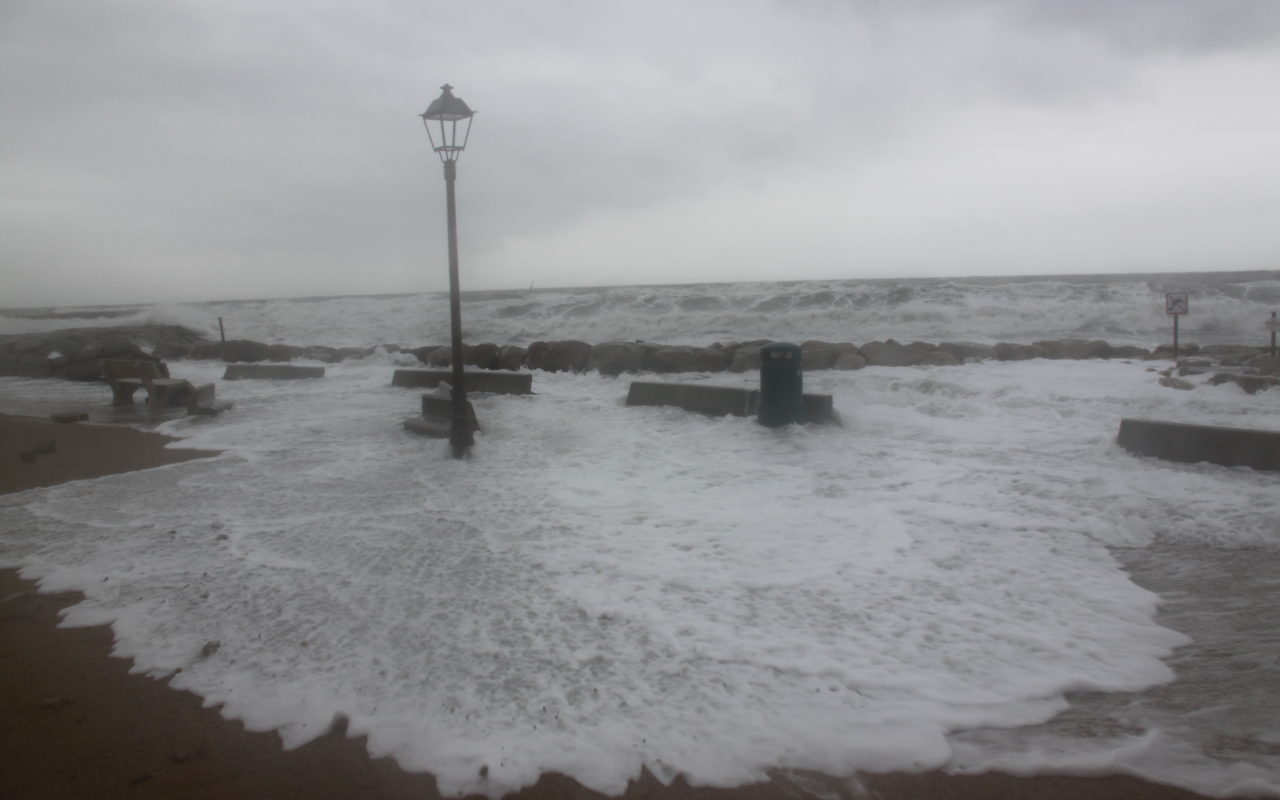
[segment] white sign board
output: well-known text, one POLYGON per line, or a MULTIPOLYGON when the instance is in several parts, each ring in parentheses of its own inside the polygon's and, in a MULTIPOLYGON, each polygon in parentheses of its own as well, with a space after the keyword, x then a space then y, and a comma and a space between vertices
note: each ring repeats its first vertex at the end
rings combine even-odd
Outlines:
POLYGON ((1265 321, 1265 326, 1266 330, 1275 332, 1280 331, 1280 319, 1271 318, 1265 321))
POLYGON ((1166 313, 1170 315, 1184 315, 1188 313, 1189 294, 1185 292, 1169 292, 1165 294, 1166 304, 1166 313))

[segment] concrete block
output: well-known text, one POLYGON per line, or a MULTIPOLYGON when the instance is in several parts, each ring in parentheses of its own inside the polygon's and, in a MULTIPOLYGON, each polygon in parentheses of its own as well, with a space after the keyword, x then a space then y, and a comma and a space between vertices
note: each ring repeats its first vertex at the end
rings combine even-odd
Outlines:
MULTIPOLYGON (((465 388, 467 392, 480 392, 521 395, 532 394, 532 374, 494 371, 464 371, 465 388)), ((435 370, 399 369, 393 375, 392 386, 411 388, 434 388, 441 383, 452 383, 453 374, 451 370, 435 370)))
POLYGON ((1207 462, 1227 466, 1245 466, 1260 470, 1280 470, 1280 432, 1132 419, 1122 419, 1117 442, 1128 451, 1178 462, 1207 462))
POLYGON ((261 379, 286 380, 291 379, 307 379, 324 378, 326 368, 318 366, 300 366, 280 364, 248 363, 236 363, 227 365, 222 380, 261 379))
POLYGON ((838 424, 839 420, 833 406, 833 397, 829 395, 803 394, 802 399, 805 409, 805 421, 819 424, 834 423, 838 424))
POLYGON ((451 426, 448 420, 440 420, 432 418, 412 417, 404 420, 403 424, 405 429, 416 434, 440 438, 449 438, 451 426))
MULTIPOLYGON (((451 424, 452 416, 452 401, 450 397, 431 394, 424 394, 421 401, 422 413, 424 418, 442 421, 447 425, 451 424)), ((472 431, 480 430, 472 402, 466 401, 466 415, 472 431)))
POLYGON ((631 382, 626 402, 627 406, 675 406, 691 411, 714 415, 748 416, 755 413, 757 391, 741 388, 673 383, 631 382))
MULTIPOLYGON (((700 413, 715 415, 753 416, 757 414, 759 405, 759 391, 754 389, 676 383, 634 382, 630 384, 626 402, 627 406, 673 406, 700 413)), ((804 394, 802 398, 805 407, 806 421, 817 423, 838 423, 838 418, 833 406, 832 395, 804 394)))

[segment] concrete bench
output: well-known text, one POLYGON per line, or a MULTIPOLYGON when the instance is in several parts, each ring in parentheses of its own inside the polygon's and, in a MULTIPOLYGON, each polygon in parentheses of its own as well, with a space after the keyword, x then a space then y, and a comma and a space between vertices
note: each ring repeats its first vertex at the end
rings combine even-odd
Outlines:
MULTIPOLYGON (((500 371, 464 371, 464 385, 467 392, 482 392, 519 395, 531 394, 532 374, 500 371)), ((412 388, 435 388, 441 383, 452 383, 453 375, 451 370, 398 369, 393 375, 392 386, 412 388)))
MULTIPOLYGON (((631 382, 625 404, 629 406, 675 406, 689 411, 718 416, 728 415, 743 416, 755 416, 759 409, 759 390, 735 387, 727 387, 686 383, 631 382)), ((802 394, 806 421, 814 423, 839 423, 831 395, 802 394)))
POLYGON ((1122 419, 1116 443, 1130 452, 1185 463, 1207 462, 1225 466, 1246 466, 1257 470, 1280 471, 1280 432, 1134 419, 1122 419))
POLYGON ((170 378, 164 365, 153 361, 105 359, 100 361, 101 374, 111 387, 113 395, 112 406, 133 405, 133 396, 140 387, 147 390, 147 406, 149 410, 156 411, 171 407, 210 407, 214 402, 215 384, 193 385, 189 380, 170 378))
POLYGON ((241 363, 228 365, 223 376, 223 380, 260 379, 316 379, 325 377, 325 368, 321 366, 303 366, 276 364, 241 363))
POLYGON ((755 414, 758 404, 758 391, 744 388, 713 386, 697 384, 642 382, 631 382, 626 401, 627 406, 674 406, 690 411, 717 416, 729 415, 748 416, 755 414))
MULTIPOLYGON (((447 439, 451 431, 452 423, 452 397, 429 394, 423 394, 421 401, 422 416, 404 419, 404 427, 413 433, 447 439)), ((480 427, 471 402, 467 400, 465 412, 468 424, 472 432, 480 431, 480 427)))

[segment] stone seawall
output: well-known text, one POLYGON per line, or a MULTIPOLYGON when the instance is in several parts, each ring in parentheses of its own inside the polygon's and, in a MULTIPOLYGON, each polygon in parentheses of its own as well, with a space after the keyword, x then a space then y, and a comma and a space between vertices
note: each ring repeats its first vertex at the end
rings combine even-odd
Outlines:
MULTIPOLYGON (((215 360, 230 363, 309 361, 328 363, 372 356, 379 348, 336 348, 319 345, 300 346, 240 340, 220 342, 201 340, 195 332, 176 326, 136 326, 69 329, 52 333, 0 336, 0 375, 94 379, 100 377, 98 358, 135 358, 157 360, 215 360)), ((610 377, 628 373, 744 372, 759 369, 759 348, 771 340, 763 339, 746 342, 720 343, 702 347, 634 342, 589 343, 575 340, 541 341, 525 346, 482 343, 465 347, 464 364, 475 369, 498 370, 593 371, 610 377)), ((859 344, 844 342, 808 341, 801 343, 803 370, 855 370, 870 366, 958 365, 986 361, 1013 361, 1035 359, 1092 359, 1173 360, 1168 345, 1151 350, 1130 346, 1114 346, 1102 340, 1070 339, 988 345, 960 341, 936 343, 916 342, 902 343, 890 339, 859 344)), ((1215 345, 1202 348, 1184 343, 1180 355, 1197 357, 1212 363, 1274 374, 1274 360, 1266 357, 1267 348, 1239 345, 1215 345)), ((409 354, 428 367, 448 367, 452 361, 449 346, 409 346, 382 344, 384 352, 409 354)))

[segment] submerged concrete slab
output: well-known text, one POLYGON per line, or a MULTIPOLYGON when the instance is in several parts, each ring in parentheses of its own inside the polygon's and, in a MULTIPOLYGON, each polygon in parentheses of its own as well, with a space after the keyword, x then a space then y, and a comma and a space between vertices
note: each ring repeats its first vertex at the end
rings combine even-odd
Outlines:
MULTIPOLYGON (((626 402, 627 406, 674 406, 690 411, 712 415, 755 416, 759 406, 759 391, 754 389, 681 383, 631 382, 626 402)), ((838 422, 831 395, 803 394, 802 399, 805 405, 806 421, 816 423, 827 423, 838 422)))
POLYGON ((278 380, 323 378, 325 374, 325 368, 320 366, 303 366, 279 364, 244 363, 235 363, 227 366, 223 376, 223 380, 260 379, 273 379, 278 380))
POLYGON ((405 429, 413 433, 438 438, 448 438, 451 430, 450 420, 440 420, 432 418, 412 417, 404 420, 403 424, 405 429))
MULTIPOLYGON (((435 420, 443 420, 447 427, 452 421, 452 401, 450 397, 443 397, 431 394, 424 394, 421 400, 422 414, 424 418, 435 420)), ((472 402, 466 401, 466 414, 472 431, 480 430, 472 402)))
POLYGON ((832 395, 802 394, 802 398, 805 408, 806 421, 812 423, 825 424, 829 423, 842 424, 834 408, 832 395))
POLYGON ((757 391, 743 388, 712 386, 695 384, 645 382, 631 382, 625 404, 629 406, 675 406, 691 411, 714 415, 748 416, 755 413, 757 391))
MULTIPOLYGON (((532 393, 532 374, 496 371, 464 371, 465 391, 520 395, 532 393)), ((402 369, 394 371, 392 386, 411 388, 434 388, 441 383, 452 383, 453 374, 451 370, 435 370, 402 369)))
POLYGON ((1134 419, 1122 419, 1117 442, 1129 452, 1185 463, 1207 462, 1227 466, 1245 466, 1260 470, 1280 471, 1280 432, 1134 419))

